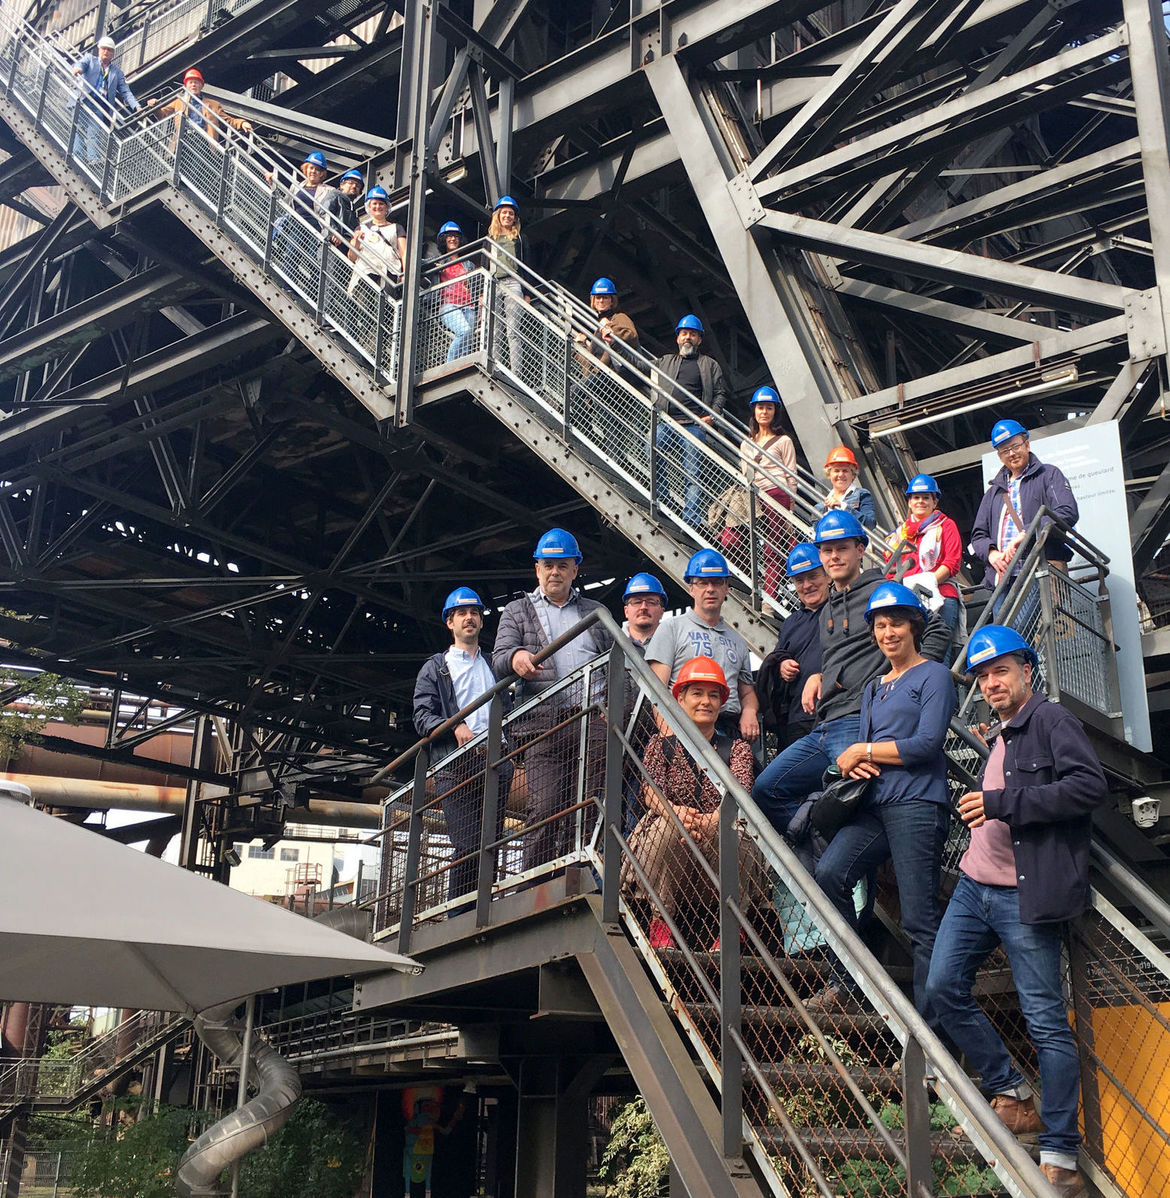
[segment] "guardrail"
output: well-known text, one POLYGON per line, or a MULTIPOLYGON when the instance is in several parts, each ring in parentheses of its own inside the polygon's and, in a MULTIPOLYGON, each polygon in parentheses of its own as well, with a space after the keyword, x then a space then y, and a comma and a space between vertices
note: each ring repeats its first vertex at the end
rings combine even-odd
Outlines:
POLYGON ((1020 1196, 1047 1192, 1037 1170, 891 979, 845 923, 726 766, 623 638, 608 613, 595 613, 573 632, 598 619, 615 635, 614 650, 506 717, 497 694, 489 697, 489 730, 430 769, 416 747, 414 781, 389 795, 385 808, 382 880, 375 927, 404 951, 418 926, 474 910, 477 927, 492 923, 494 897, 575 861, 589 865, 600 883, 602 912, 625 925, 720 1094, 725 1133, 769 1178, 776 1193, 914 1193, 920 1181, 938 1192, 967 1192, 1000 1186, 1020 1196), (657 847, 641 817, 659 786, 654 756, 663 752, 654 710, 718 805, 718 847, 696 841, 675 815, 664 818, 657 847), (806 1005, 833 977, 835 957, 860 987, 859 1009, 846 1015, 816 1012, 806 1005), (525 823, 508 827, 504 802, 509 763, 528 808, 525 823))
MULTIPOLYGON (((1076 715, 1115 736, 1123 736, 1121 700, 1107 579, 1109 558, 1042 506, 1025 532, 1017 551, 1018 571, 1001 577, 972 632, 992 622, 1010 625, 1035 648, 1039 659, 1038 677, 1033 679, 1035 689, 1044 689, 1051 701, 1069 702, 1076 715), (1079 555, 1075 575, 1047 559, 1048 541, 1060 537, 1079 555)), ((958 720, 966 720, 979 697, 977 687, 972 684, 961 699, 958 720)), ((952 670, 958 678, 963 674, 963 662, 958 660, 952 670)))

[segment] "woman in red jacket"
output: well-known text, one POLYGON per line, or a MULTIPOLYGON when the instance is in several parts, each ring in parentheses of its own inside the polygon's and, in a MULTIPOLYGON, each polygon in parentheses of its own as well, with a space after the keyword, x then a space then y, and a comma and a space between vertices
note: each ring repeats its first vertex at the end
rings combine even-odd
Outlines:
POLYGON ((933 610, 940 610, 943 621, 952 634, 952 645, 943 664, 950 665, 955 649, 954 635, 959 619, 961 602, 958 588, 952 580, 960 568, 962 555, 962 538, 955 521, 939 510, 940 489, 935 479, 928 474, 918 474, 910 481, 906 489, 908 516, 888 540, 887 578, 899 578, 906 586, 926 585, 937 598, 925 602, 933 610))

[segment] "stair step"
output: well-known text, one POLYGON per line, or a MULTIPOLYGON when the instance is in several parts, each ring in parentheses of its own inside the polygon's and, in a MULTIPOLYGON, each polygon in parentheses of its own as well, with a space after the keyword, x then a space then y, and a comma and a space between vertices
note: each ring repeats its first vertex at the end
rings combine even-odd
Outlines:
MULTIPOLYGON (((742 1022, 745 1028, 771 1029, 790 1029, 802 1032, 807 1031, 807 1025, 803 1016, 791 1007, 757 1007, 744 1007, 742 1014, 742 1022)), ((815 1017, 815 1023, 823 1030, 831 1030, 837 1034, 852 1031, 884 1031, 887 1025, 885 1020, 878 1014, 868 1011, 858 1013, 818 1012, 815 1017)), ((713 1003, 688 1003, 684 1004, 688 1013, 698 1022, 719 1023, 719 1008, 713 1003)))
MULTIPOLYGON (((895 1158, 885 1143, 873 1132, 866 1128, 823 1128, 800 1128, 800 1138, 815 1158, 832 1161, 861 1160, 894 1162, 895 1158)), ((950 1131, 931 1134, 931 1154, 933 1159, 943 1161, 950 1165, 983 1164, 982 1157, 969 1140, 950 1131)), ((764 1132, 761 1137, 768 1152, 787 1157, 793 1156, 793 1149, 787 1141, 774 1132, 764 1132)), ((899 1142, 903 1135, 901 1129, 891 1129, 895 1142, 899 1142)))
MULTIPOLYGON (((844 1089, 846 1083, 836 1068, 829 1064, 810 1061, 761 1066, 763 1074, 773 1088, 780 1094, 807 1089, 822 1091, 844 1089)), ((901 1095, 900 1072, 878 1066, 850 1066, 845 1069, 849 1077, 865 1094, 901 1095)))

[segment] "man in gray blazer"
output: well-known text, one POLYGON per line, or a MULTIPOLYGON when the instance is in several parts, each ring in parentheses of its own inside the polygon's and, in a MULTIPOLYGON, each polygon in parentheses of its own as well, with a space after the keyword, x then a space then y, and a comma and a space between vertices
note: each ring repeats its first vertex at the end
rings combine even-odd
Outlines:
MULTIPOLYGON (((553 689, 564 678, 611 647, 612 636, 596 623, 540 665, 533 665, 534 655, 602 604, 583 597, 573 585, 582 558, 574 536, 556 527, 540 537, 534 555, 537 588, 509 602, 502 611, 493 651, 493 668, 498 678, 514 672, 520 702, 553 689)), ((587 702, 605 698, 603 690, 585 697, 581 683, 560 688, 555 695, 512 727, 527 744, 524 757, 528 796, 523 866, 526 872, 567 853, 573 847, 576 819, 554 817, 576 805, 581 736, 579 714, 587 702)), ((583 800, 599 793, 604 771, 604 731, 596 714, 588 716, 583 800)), ((586 829, 592 825, 596 813, 585 810, 586 829)))

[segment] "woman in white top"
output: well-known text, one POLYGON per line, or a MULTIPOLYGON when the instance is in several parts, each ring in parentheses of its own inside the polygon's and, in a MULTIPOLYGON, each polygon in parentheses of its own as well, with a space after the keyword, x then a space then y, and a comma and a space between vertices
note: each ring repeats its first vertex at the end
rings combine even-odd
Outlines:
POLYGON ((754 485, 760 498, 756 510, 761 539, 765 592, 775 596, 783 578, 782 565, 798 537, 783 512, 791 509, 795 485, 796 452, 792 438, 777 427, 780 403, 778 394, 772 387, 763 386, 756 389, 750 401, 749 436, 741 441, 740 452, 743 470, 750 486, 754 485))
POLYGON ((364 279, 374 288, 389 287, 395 295, 400 290, 407 247, 405 232, 402 226, 388 219, 388 194, 380 185, 368 189, 365 205, 368 216, 360 224, 352 239, 348 256, 354 264, 349 290, 350 296, 354 295, 359 280, 364 279))

